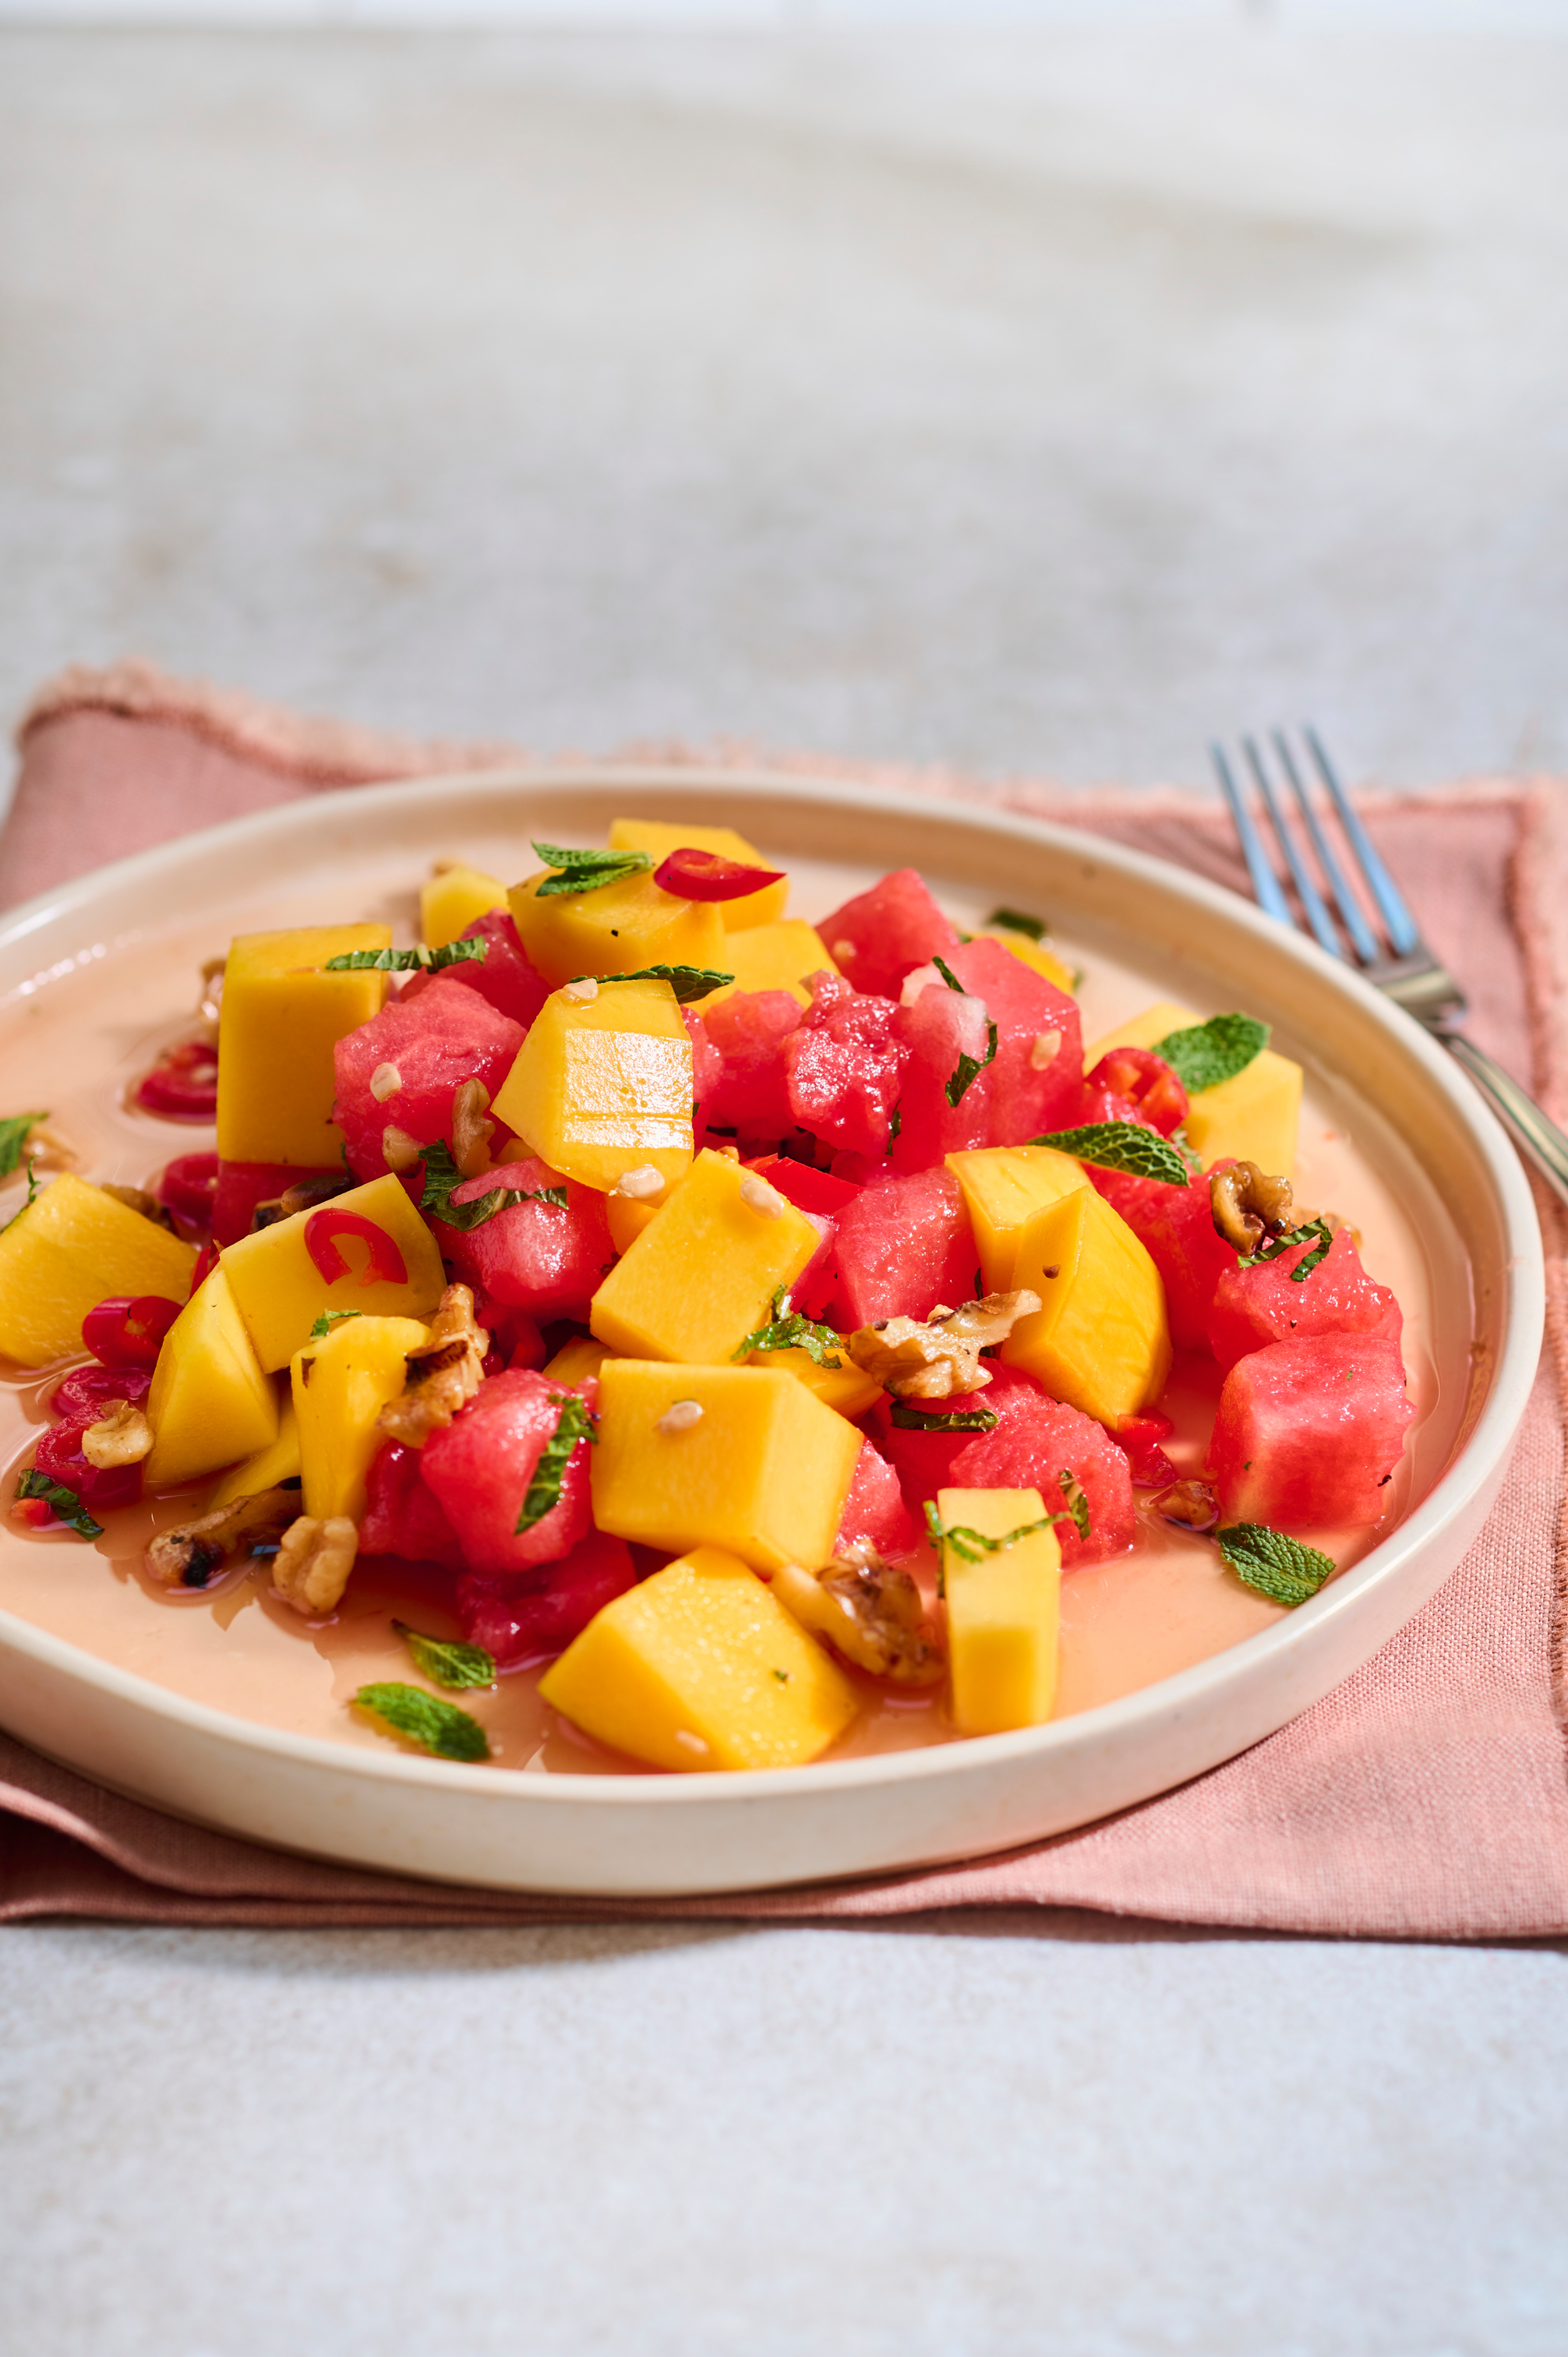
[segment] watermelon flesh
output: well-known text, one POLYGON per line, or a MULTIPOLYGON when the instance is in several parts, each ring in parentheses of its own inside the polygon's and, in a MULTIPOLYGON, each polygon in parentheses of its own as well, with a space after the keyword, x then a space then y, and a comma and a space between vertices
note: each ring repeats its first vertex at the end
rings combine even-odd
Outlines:
POLYGON ((967 992, 981 998, 998 1032, 996 1056, 984 1076, 991 1112, 990 1146, 1019 1145, 1044 1132, 1072 1125, 1080 1092, 1082 1067, 1081 1019, 1077 1003, 994 940, 979 937, 961 946, 948 962, 967 992))
POLYGON ((853 1547, 869 1548, 883 1562, 891 1562, 913 1553, 921 1534, 906 1504, 897 1471, 869 1439, 864 1441, 845 1501, 834 1546, 835 1555, 844 1555, 853 1547))
MULTIPOLYGON (((520 1535, 515 1528, 542 1451, 554 1435, 567 1390, 532 1370, 512 1369, 484 1381, 477 1396, 446 1427, 433 1434, 422 1452, 421 1472, 456 1532, 470 1568, 489 1573, 517 1573, 570 1554, 590 1528, 589 1442, 580 1441, 574 1447, 563 1475, 558 1501, 542 1519, 520 1535)), ((570 1389, 592 1409, 596 1400, 597 1382, 591 1377, 570 1389)))
POLYGON ((813 976, 813 1006, 783 1046, 790 1122, 835 1149, 879 1157, 886 1151, 893 1112, 898 1100, 903 1051, 895 1036, 900 1010, 893 999, 850 992, 826 975, 813 976))
POLYGON ((566 1556, 545 1566, 507 1578, 470 1573, 458 1580, 455 1604, 467 1638, 489 1652, 501 1668, 511 1668, 563 1652, 605 1605, 636 1583, 632 1552, 625 1542, 591 1529, 566 1556))
POLYGON ((940 1301, 953 1308, 977 1292, 977 1255, 971 1226, 958 1181, 940 1165, 910 1175, 884 1169, 874 1174, 837 1217, 835 1252, 839 1278, 834 1321, 843 1332, 898 1314, 924 1319, 940 1301))
POLYGON ((399 1003, 406 1006, 440 982, 454 982, 477 992, 497 1010, 526 1028, 533 1023, 552 987, 533 966, 523 947, 510 911, 499 908, 484 913, 465 930, 463 940, 483 939, 488 946, 483 960, 468 960, 432 973, 416 974, 404 985, 399 1003))
POLYGON ((1406 1395, 1404 1368, 1398 1344, 1376 1334, 1322 1334, 1267 1344, 1240 1359, 1225 1377, 1208 1459, 1224 1521, 1262 1523, 1293 1534, 1314 1528, 1377 1523, 1389 1507, 1389 1489, 1414 1410, 1406 1395))
POLYGON ((1222 1368, 1229 1369, 1246 1354, 1278 1341, 1331 1333, 1369 1335, 1398 1344, 1402 1329, 1402 1313, 1391 1290, 1376 1283, 1365 1270, 1350 1232, 1340 1227, 1326 1255, 1306 1277, 1296 1283, 1289 1274, 1316 1246, 1316 1241, 1294 1247, 1274 1260, 1249 1267, 1240 1266, 1232 1254, 1218 1286, 1207 1321, 1209 1344, 1222 1368))
POLYGON ((904 975, 939 955, 948 958, 960 946, 958 932, 938 907, 916 869, 906 868, 889 873, 866 892, 849 900, 820 923, 817 930, 842 974, 857 991, 897 999, 904 975))
POLYGON ((942 1413, 988 1409, 999 1418, 994 1429, 982 1434, 910 1431, 892 1424, 890 1405, 880 1404, 875 1411, 878 1445, 898 1471, 906 1504, 917 1515, 940 1487, 1037 1489, 1049 1512, 1065 1505, 1059 1477, 1066 1470, 1078 1478, 1089 1504, 1090 1534, 1085 1541, 1070 1521, 1056 1524, 1064 1568, 1127 1551, 1134 1536, 1133 1486, 1127 1458, 1097 1422, 1050 1397, 1036 1380, 1022 1371, 997 1362, 986 1390, 941 1403, 942 1413))
POLYGON ((966 993, 956 993, 940 984, 925 987, 897 1014, 897 1036, 905 1056, 898 1097, 899 1131, 888 1152, 895 1168, 912 1173, 940 1165, 946 1154, 990 1144, 993 1071, 983 1063, 989 1049, 988 1017, 983 1000, 966 993), (965 1057, 975 1069, 956 1105, 950 1102, 949 1088, 956 1084, 965 1057))
POLYGON ((1164 1488, 1178 1479, 1176 1468, 1162 1446, 1175 1429, 1172 1418, 1160 1413, 1153 1413, 1131 1419, 1110 1431, 1110 1437, 1127 1458, 1133 1482, 1139 1487, 1164 1488))
POLYGON ((377 1450, 367 1473, 367 1510, 360 1526, 360 1555, 381 1555, 435 1564, 455 1574, 467 1568, 462 1545, 434 1491, 422 1480, 421 1451, 389 1441, 377 1450))
POLYGON ((564 1179, 538 1158, 498 1165, 454 1189, 451 1200, 456 1207, 478 1200, 496 1188, 535 1193, 545 1188, 565 1189, 565 1207, 537 1201, 510 1206, 467 1232, 434 1217, 429 1223, 442 1254, 464 1280, 503 1307, 545 1322, 567 1316, 586 1321, 588 1303, 615 1256, 602 1193, 564 1179))
POLYGON ((1207 1177, 1180 1186, 1086 1166, 1086 1173, 1098 1192, 1126 1222, 1148 1251, 1164 1284, 1173 1343, 1177 1350, 1205 1351, 1210 1348, 1208 1320, 1217 1288, 1237 1265, 1236 1252, 1214 1229, 1207 1177))
POLYGON ((337 1094, 333 1115, 344 1131, 349 1165, 362 1180, 383 1175, 389 1168, 382 1148, 382 1134, 392 1125, 424 1145, 451 1135, 453 1098, 458 1086, 471 1079, 480 1082, 492 1100, 510 1071, 525 1035, 521 1026, 492 1006, 483 996, 443 973, 411 1003, 406 998, 389 1003, 378 1015, 337 1043, 335 1052, 337 1094), (399 1074, 399 1085, 382 1099, 371 1094, 371 1079, 385 1064, 399 1074))
POLYGON ((689 1008, 682 1008, 682 1014, 691 1044, 693 1059, 693 1091, 695 1131, 699 1143, 707 1125, 706 1104, 725 1073, 725 1060, 721 1050, 710 1038, 703 1021, 689 1008))
POLYGON ((731 1130, 745 1137, 773 1142, 794 1129, 780 1047, 800 1024, 803 1010, 793 996, 781 990, 735 994, 706 1011, 702 1017, 705 1037, 722 1059, 722 1070, 703 1101, 703 1118, 708 1129, 731 1130))

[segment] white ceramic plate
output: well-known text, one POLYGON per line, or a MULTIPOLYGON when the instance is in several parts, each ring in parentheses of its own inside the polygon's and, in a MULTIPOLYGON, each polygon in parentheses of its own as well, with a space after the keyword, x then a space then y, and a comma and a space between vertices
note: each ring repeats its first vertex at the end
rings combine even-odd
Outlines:
MULTIPOLYGON (((893 864, 918 866, 961 917, 995 900, 1051 911, 1058 935, 1090 967, 1086 1032, 1157 995, 1210 1009, 1240 1005, 1274 1023, 1278 1045, 1308 1064, 1310 1103, 1355 1138, 1371 1189, 1412 1223, 1429 1276, 1426 1456, 1415 1502, 1395 1530, 1308 1603, 1207 1660, 1036 1730, 771 1771, 681 1778, 475 1770, 402 1752, 358 1727, 339 1740, 314 1732, 309 1710, 251 1719, 172 1686, 157 1649, 172 1620, 80 1544, 70 1556, 0 1532, 0 1720, 23 1739, 108 1785, 224 1830, 306 1853, 449 1881, 569 1893, 698 1893, 850 1876, 1000 1850, 1099 1818, 1203 1771, 1275 1729, 1362 1663, 1435 1590, 1477 1533, 1503 1476, 1537 1363, 1544 1295, 1539 1232, 1529 1191, 1508 1141, 1448 1059, 1359 979, 1224 890, 1089 836, 1002 813, 753 773, 565 767, 428 780, 311 799, 109 867, 14 911, 0 929, 0 1103, 59 1102, 16 1092, 55 1077, 94 1176, 137 1178, 193 1140, 126 1110, 122 1083, 160 1040, 181 1036, 196 964, 237 929, 390 913, 406 925, 431 857, 459 852, 505 874, 527 872, 527 837, 594 841, 618 811, 732 823, 793 869, 799 911, 817 915, 893 864), (96 1650, 95 1614, 137 1611, 135 1645, 96 1650)), ((30 1437, 22 1394, 0 1398, 7 1461, 30 1437)))

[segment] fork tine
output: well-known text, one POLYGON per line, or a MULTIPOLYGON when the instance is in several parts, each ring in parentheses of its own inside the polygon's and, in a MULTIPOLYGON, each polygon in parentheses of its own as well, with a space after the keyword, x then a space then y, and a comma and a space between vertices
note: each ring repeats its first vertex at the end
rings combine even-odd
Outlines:
POLYGON ((1242 747, 1260 789, 1312 931, 1321 946, 1336 958, 1343 959, 1343 950, 1321 896, 1288 830, 1253 737, 1244 737, 1242 747))
POLYGON ((1294 922, 1287 899, 1268 858, 1251 813, 1241 797, 1222 747, 1216 742, 1210 748, 1211 757, 1226 798, 1250 873, 1256 900, 1266 913, 1287 925, 1294 922))
POLYGON ((1321 868, 1327 880, 1340 920, 1350 936, 1358 957, 1365 965, 1376 963, 1380 954, 1379 945, 1345 877, 1307 793, 1283 731, 1273 730, 1273 740, 1277 757, 1290 782, 1321 868))
POLYGON ((1396 955, 1405 956, 1421 947, 1419 930, 1344 791, 1313 726, 1305 724, 1302 733, 1328 790, 1369 889, 1382 917, 1396 955))

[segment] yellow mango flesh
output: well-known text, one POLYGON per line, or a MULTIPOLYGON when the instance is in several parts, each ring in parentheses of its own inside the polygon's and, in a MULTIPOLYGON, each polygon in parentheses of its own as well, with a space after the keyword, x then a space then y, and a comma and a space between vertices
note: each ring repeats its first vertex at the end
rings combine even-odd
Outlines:
POLYGON ((575 1337, 565 1343, 547 1363, 542 1371, 547 1378, 567 1387, 575 1386, 586 1376, 596 1376, 608 1353, 605 1345, 587 1337, 575 1337))
POLYGON ((698 1002, 698 1013, 737 993, 783 989, 803 1005, 811 1003, 806 980, 814 972, 838 973, 839 969, 815 929, 800 919, 764 924, 728 939, 721 963, 735 978, 698 1002))
POLYGON ((146 1411, 156 1439, 145 1466, 145 1479, 156 1485, 196 1479, 269 1448, 278 1437, 279 1411, 275 1390, 259 1362, 221 1266, 211 1271, 164 1339, 156 1368, 146 1411))
POLYGON ((262 1365, 269 1372, 284 1367, 307 1340, 315 1321, 328 1310, 351 1310, 377 1317, 425 1318, 437 1307, 445 1281, 437 1246, 396 1176, 389 1174, 241 1240, 224 1249, 220 1261, 262 1365), (306 1240, 312 1222, 340 1212, 357 1215, 382 1231, 402 1256, 404 1280, 368 1279, 368 1243, 351 1235, 337 1239, 348 1272, 328 1281, 314 1262, 306 1240))
POLYGON ((535 1020, 491 1108, 493 1115, 555 1170, 608 1195, 624 1171, 651 1163, 671 1187, 690 1167, 693 1149, 693 1068, 690 1039, 671 988, 660 981, 626 981, 602 985, 594 1000, 581 1000, 555 991, 535 1020))
POLYGON ((1078 976, 1048 946, 1010 928, 993 924, 982 928, 981 937, 996 939, 1023 963, 1069 996, 1074 995, 1078 976))
POLYGON ((547 870, 511 888, 508 899, 522 944, 537 970, 553 987, 578 976, 626 974, 659 964, 728 970, 725 931, 717 905, 686 900, 662 891, 648 870, 585 892, 538 896, 538 887, 549 879, 547 870))
POLYGON ((861 1434, 789 1373, 750 1367, 671 1364, 609 1358, 599 1372, 599 1443, 592 1453, 593 1510, 599 1529, 674 1553, 702 1544, 727 1547, 757 1571, 771 1572, 789 1560, 817 1569, 830 1561, 861 1445, 861 1434), (703 1411, 696 1422, 672 1433, 659 1430, 660 1420, 677 1401, 694 1401, 703 1411))
POLYGON ((424 1323, 408 1318, 367 1316, 338 1324, 326 1338, 295 1352, 291 1362, 291 1391, 298 1428, 305 1513, 317 1519, 343 1514, 358 1522, 366 1511, 366 1471, 383 1437, 376 1426, 381 1408, 403 1391, 407 1375, 406 1357, 427 1347, 429 1331, 424 1323))
POLYGON ((421 940, 433 949, 462 936, 472 923, 491 910, 508 907, 508 887, 499 879, 467 864, 456 864, 429 880, 421 889, 421 940))
POLYGON ((388 977, 376 970, 328 974, 322 970, 333 955, 391 947, 391 928, 381 924, 351 924, 235 936, 225 966, 220 1025, 216 1150, 225 1159, 324 1168, 338 1162, 343 1140, 331 1117, 335 1091, 333 1049, 337 1041, 379 1013, 384 1000, 388 977))
POLYGON ((726 1362, 748 1334, 768 1322, 773 1296, 800 1274, 818 1248, 819 1232, 801 1211, 768 1189, 780 1210, 771 1217, 746 1201, 742 1189, 753 1178, 737 1162, 705 1148, 641 1233, 636 1236, 593 1297, 589 1323, 594 1335, 619 1355, 693 1363, 726 1362))
MULTIPOLYGON (((1191 1096, 1185 1135, 1206 1168, 1224 1158, 1249 1159, 1269 1175, 1294 1177, 1304 1078, 1302 1066, 1265 1048, 1248 1066, 1230 1079, 1191 1096)), ((1197 1026, 1204 1019, 1177 1003, 1161 1002, 1109 1034, 1085 1051, 1085 1071, 1113 1048, 1123 1045, 1152 1049, 1170 1032, 1197 1026)))
POLYGON ((540 1696, 597 1738, 651 1764, 676 1770, 768 1769, 798 1765, 817 1757, 847 1726, 858 1707, 855 1689, 821 1647, 803 1632, 760 1578, 733 1554, 704 1545, 687 1554, 606 1606, 540 1681, 540 1696))
POLYGON ((1003 1360, 1036 1376, 1054 1397, 1112 1426, 1152 1405, 1164 1387, 1172 1355, 1163 1284, 1141 1241, 1093 1189, 1086 1186, 1034 1215, 1021 1233, 1013 1282, 1038 1293, 1044 1308, 1016 1324, 1002 1351, 1003 1360))
MULTIPOLYGON (((608 836, 610 848, 647 852, 658 865, 676 849, 690 846, 754 867, 776 868, 777 863, 763 856, 734 829, 646 820, 620 818, 612 822, 608 836)), ((789 879, 782 876, 778 883, 715 905, 725 931, 742 931, 781 919, 788 899, 789 879)))
POLYGON ((983 1283, 988 1291, 1012 1290, 1018 1247, 1025 1226, 1039 1211, 1090 1184, 1081 1162, 1051 1147, 1023 1146, 964 1151, 947 1156, 947 1166, 960 1184, 973 1229, 983 1283))
POLYGON ((618 1254, 624 1254, 654 1218, 661 1203, 647 1199, 629 1198, 613 1190, 606 1196, 606 1211, 612 1242, 618 1254))
POLYGON ((0 1352, 23 1366, 39 1367, 82 1351, 81 1321, 101 1300, 120 1296, 159 1295, 179 1303, 187 1298, 197 1254, 170 1232, 72 1173, 57 1178, 0 1232, 0 1352))
MULTIPOLYGON (((1001 1732, 1042 1723, 1051 1717, 1058 1672, 1060 1549, 1054 1526, 970 1563, 950 1542, 941 1551, 950 1652, 950 1706, 954 1724, 968 1735, 1001 1732)), ((1043 1518, 1047 1510, 1037 1490, 940 1490, 937 1507, 944 1529, 959 1526, 997 1539, 1043 1518)))
POLYGON ((846 1351, 840 1351, 837 1367, 817 1363, 805 1350, 797 1347, 781 1351, 752 1351, 745 1363, 789 1372, 817 1398, 843 1417, 858 1420, 882 1395, 883 1387, 851 1361, 846 1351))
POLYGON ((217 1484, 207 1503, 210 1512, 301 1476, 301 1458, 298 1426, 291 1394, 279 1403, 276 1439, 237 1465, 217 1484))

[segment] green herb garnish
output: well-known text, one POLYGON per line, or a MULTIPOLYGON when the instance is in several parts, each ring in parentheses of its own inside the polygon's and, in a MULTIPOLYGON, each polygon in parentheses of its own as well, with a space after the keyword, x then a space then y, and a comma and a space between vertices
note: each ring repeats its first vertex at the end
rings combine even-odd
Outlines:
POLYGON ((987 1024, 987 1051, 983 1058, 976 1060, 961 1052, 954 1071, 946 1085, 945 1094, 950 1106, 956 1108, 972 1082, 995 1058, 998 1045, 998 1026, 993 1021, 987 1024))
POLYGON ((1303 1283, 1324 1259, 1332 1246, 1334 1232, 1326 1221, 1320 1219, 1265 1239, 1253 1254, 1240 1260, 1238 1265, 1244 1268, 1270 1263, 1281 1257, 1293 1247, 1316 1238, 1316 1246, 1289 1273, 1290 1282, 1303 1283))
POLYGON ((60 1520, 88 1540, 102 1536, 103 1528, 83 1507, 80 1496, 70 1489, 51 1480, 47 1474, 35 1468, 24 1472, 19 1479, 16 1494, 18 1499, 41 1499, 48 1504, 60 1520))
POLYGON ((451 1202, 453 1191, 466 1182, 446 1142, 437 1140, 424 1150, 424 1180, 420 1207, 422 1211, 464 1232, 470 1232, 506 1209, 535 1200, 558 1208, 566 1208, 569 1197, 564 1186, 529 1190, 497 1187, 460 1206, 451 1202))
POLYGON ((678 1003, 685 1005, 704 997, 714 991, 736 981, 734 973, 681 965, 660 964, 629 972, 573 977, 577 980, 592 979, 602 985, 648 979, 666 982, 671 987, 678 1003))
POLYGON ((415 1743, 437 1757, 466 1763, 489 1759, 490 1743, 484 1728, 468 1714, 445 1699, 406 1684, 392 1682, 362 1685, 353 1697, 355 1706, 381 1721, 392 1732, 415 1743))
POLYGON ((829 1326, 811 1320, 788 1308, 788 1295, 781 1286, 772 1296, 769 1321, 748 1334, 732 1355, 734 1361, 743 1360, 753 1351, 773 1351, 795 1348, 802 1349, 816 1364, 837 1370, 843 1362, 837 1354, 843 1348, 842 1337, 829 1326))
POLYGON ((317 1318, 310 1330, 308 1340, 317 1340, 326 1339, 338 1323, 361 1317, 364 1313, 353 1310, 335 1310, 325 1312, 317 1318))
POLYGON ((35 1158, 29 1156, 27 1164, 27 1187, 25 1200, 9 1220, 0 1229, 0 1233, 16 1222, 33 1203, 40 1190, 37 1178, 35 1158))
POLYGON ((986 929, 998 926, 1025 935, 1036 942, 1044 941, 1047 929, 1043 920, 1005 908, 997 908, 983 920, 986 929))
POLYGON ((461 963, 484 960, 489 943, 482 937, 453 940, 434 949, 420 944, 403 950, 360 951, 338 954, 325 962, 324 972, 374 971, 438 971, 461 963))
POLYGON ((418 1669, 435 1684, 451 1690, 489 1686, 496 1681, 496 1663, 491 1654, 482 1647, 461 1641, 435 1638, 395 1620, 392 1623, 394 1631, 404 1640, 418 1669))
POLYGON ((561 1411, 553 1435, 542 1450, 521 1506, 514 1534, 521 1535, 539 1523, 559 1502, 564 1472, 575 1446, 582 1440, 595 1445, 597 1437, 589 1410, 578 1395, 568 1394, 553 1395, 560 1400, 561 1411))
POLYGON ((895 1105, 890 1120, 888 1135, 890 1145, 899 1137, 901 1130, 901 1101, 895 1105))
POLYGON ((547 867, 556 871, 538 886, 536 898, 591 891, 650 869, 654 864, 650 855, 643 852, 600 849, 573 849, 534 841, 532 848, 547 867))
POLYGON ((1064 1470, 1058 1478, 1066 1502, 1066 1511, 1052 1512, 994 1538, 966 1525, 943 1526, 935 1501, 925 1501, 924 1514, 929 1537, 939 1557, 939 1589, 942 1590, 941 1561, 943 1546, 950 1546, 960 1559, 972 1565, 980 1563, 986 1555, 1004 1551, 1028 1536, 1044 1532, 1058 1523, 1071 1522, 1082 1538, 1088 1539, 1090 1529, 1088 1503, 1080 1486, 1072 1473, 1064 1470))
POLYGON ((1269 1041, 1271 1027, 1237 1012, 1218 1015, 1202 1024, 1172 1032, 1155 1044, 1153 1052, 1170 1065, 1189 1094, 1201 1092, 1232 1077, 1251 1064, 1269 1041))
POLYGON ((1228 1568, 1247 1586, 1284 1607, 1294 1608, 1313 1598, 1337 1568, 1332 1558, 1268 1526, 1242 1523, 1216 1531, 1215 1539, 1228 1568))
POLYGON ((35 1112, 0 1119, 0 1179, 12 1175, 19 1167, 28 1134, 34 1125, 48 1118, 48 1112, 35 1112))
POLYGON ((1051 1147, 1100 1168, 1178 1186, 1188 1183, 1189 1169, 1178 1148, 1155 1132, 1133 1122, 1111 1121, 1037 1136, 1029 1143, 1051 1147))
POLYGON ((911 1402, 895 1400, 891 1409, 891 1423, 899 1428, 941 1432, 986 1432, 995 1428, 999 1420, 994 1411, 985 1408, 964 1411, 921 1411, 911 1402))

